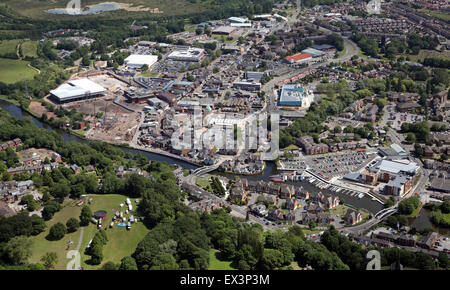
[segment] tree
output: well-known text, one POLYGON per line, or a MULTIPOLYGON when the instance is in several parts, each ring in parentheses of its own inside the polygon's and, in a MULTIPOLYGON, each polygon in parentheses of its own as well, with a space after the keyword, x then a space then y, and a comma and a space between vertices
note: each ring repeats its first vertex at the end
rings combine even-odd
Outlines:
POLYGON ((57 264, 58 261, 58 257, 56 253, 54 252, 47 252, 46 254, 42 256, 40 260, 47 269, 53 268, 55 264, 57 264))
POLYGON ((72 217, 73 218, 69 218, 69 219, 66 223, 67 231, 70 233, 77 231, 80 226, 80 222, 76 219, 72 217))
POLYGON ((11 264, 16 265, 23 265, 27 263, 28 259, 32 253, 31 249, 32 241, 24 236, 18 236, 12 238, 6 245, 3 250, 4 253, 11 264))
POLYGON ((418 197, 416 196, 415 196, 402 200, 399 204, 399 208, 398 206, 399 212, 400 214, 404 214, 408 215, 410 214, 416 209, 420 206, 420 201, 418 197))
POLYGON ((274 270, 282 266, 283 265, 282 254, 279 250, 271 249, 264 249, 264 250, 260 265, 261 270, 274 270))
POLYGON ((119 265, 117 265, 113 262, 111 261, 109 261, 105 263, 100 269, 101 270, 117 270, 118 266, 119 265))
POLYGON ((59 222, 58 222, 50 228, 49 234, 47 238, 47 239, 52 240, 59 240, 63 238, 67 232, 67 228, 66 227, 63 223, 59 222))
POLYGON ((450 201, 447 200, 445 201, 441 204, 440 209, 442 212, 442 213, 446 214, 450 213, 450 201))
POLYGON ((99 265, 101 262, 103 258, 102 245, 98 243, 94 244, 95 243, 92 243, 90 249, 90 254, 91 256, 90 263, 94 265, 99 265))
POLYGON ((92 212, 89 206, 83 206, 82 211, 81 209, 80 220, 80 225, 83 226, 87 226, 91 220, 91 219, 93 216, 92 212))
POLYGON ((442 252, 440 252, 438 258, 439 266, 444 269, 447 269, 449 266, 450 265, 448 256, 446 256, 448 255, 442 252))
POLYGON ((147 184, 146 178, 138 174, 134 173, 126 176, 124 190, 129 196, 134 197, 141 197, 145 191, 146 189, 146 182, 147 184))
POLYGON ((57 182, 50 190, 50 194, 55 197, 63 199, 69 195, 71 190, 71 189, 67 183, 63 182, 57 182))
POLYGON ((27 206, 27 210, 31 212, 37 209, 38 208, 38 204, 35 202, 34 197, 34 196, 30 194, 28 195, 24 195, 21 200, 20 204, 26 204, 27 206))
POLYGON ((180 266, 176 263, 176 259, 170 254, 160 254, 154 258, 152 262, 153 266, 149 269, 154 270, 178 270, 180 266))
POLYGON ((125 256, 121 261, 121 263, 119 267, 119 270, 138 270, 138 268, 136 262, 132 257, 128 256, 125 256))
POLYGON ((407 134, 407 135, 405 139, 406 141, 412 144, 413 143, 415 143, 416 139, 416 137, 414 133, 410 132, 408 133, 407 134))

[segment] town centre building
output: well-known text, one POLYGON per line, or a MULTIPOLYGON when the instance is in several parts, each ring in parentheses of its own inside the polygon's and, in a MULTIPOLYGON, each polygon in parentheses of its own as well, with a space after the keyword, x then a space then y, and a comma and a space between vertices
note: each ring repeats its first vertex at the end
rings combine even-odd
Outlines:
POLYGON ((310 106, 313 100, 314 96, 312 92, 303 88, 303 86, 294 84, 287 84, 283 86, 280 95, 279 102, 278 102, 280 106, 287 106, 307 108, 310 106))

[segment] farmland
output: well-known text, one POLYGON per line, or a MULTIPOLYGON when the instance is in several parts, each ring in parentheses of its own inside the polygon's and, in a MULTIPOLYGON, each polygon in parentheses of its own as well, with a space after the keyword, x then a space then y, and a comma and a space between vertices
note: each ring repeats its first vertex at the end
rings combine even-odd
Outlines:
POLYGON ((21 48, 22 52, 24 58, 29 57, 29 58, 33 58, 37 57, 37 41, 26 41, 21 44, 21 48))
POLYGON ((26 79, 31 79, 37 74, 36 70, 32 69, 33 68, 28 67, 29 61, 16 60, 12 59, 0 58, 0 66, 3 70, 0 70, 0 82, 3 82, 7 84, 10 84, 25 80, 26 79))

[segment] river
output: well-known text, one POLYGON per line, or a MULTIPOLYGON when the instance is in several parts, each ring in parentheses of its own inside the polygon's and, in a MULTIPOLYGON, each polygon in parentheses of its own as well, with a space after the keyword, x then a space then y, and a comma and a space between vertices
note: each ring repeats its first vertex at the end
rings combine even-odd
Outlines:
MULTIPOLYGON (((88 144, 89 141, 82 139, 63 130, 53 128, 37 119, 20 108, 3 100, 0 100, 0 107, 11 114, 13 117, 22 118, 28 115, 39 128, 44 128, 48 130, 56 130, 63 138, 65 142, 75 141, 84 144, 88 144)), ((339 196, 339 198, 344 199, 345 203, 352 205, 358 208, 365 208, 374 214, 384 207, 379 203, 370 199, 368 196, 361 199, 344 194, 331 191, 325 189, 321 192, 339 196)), ((133 154, 141 153, 145 155, 149 160, 165 162, 171 164, 175 164, 187 169, 194 169, 198 167, 191 164, 180 160, 153 153, 138 150, 129 148, 119 147, 125 152, 129 152, 133 154)), ((266 167, 263 173, 257 175, 241 176, 241 178, 245 178, 249 180, 257 180, 270 181, 270 176, 277 173, 275 162, 266 162, 266 167)), ((287 183, 297 186, 301 186, 310 192, 317 192, 321 190, 319 188, 305 181, 299 182, 295 182, 287 181, 287 183)), ((219 172, 214 172, 214 173, 233 179, 236 175, 219 172)))
MULTIPOLYGON (((48 130, 56 130, 63 138, 65 142, 69 142, 73 141, 77 142, 88 145, 89 141, 80 138, 76 136, 72 135, 65 131, 59 129, 55 129, 48 125, 43 123, 38 119, 24 111, 20 108, 14 105, 0 99, 0 107, 11 114, 14 118, 22 118, 28 115, 39 128, 44 128, 48 130)), ((198 167, 186 162, 168 157, 153 153, 138 150, 129 148, 119 147, 125 152, 129 152, 135 154, 140 153, 145 155, 149 160, 166 162, 166 163, 179 165, 187 169, 194 169, 198 167)))

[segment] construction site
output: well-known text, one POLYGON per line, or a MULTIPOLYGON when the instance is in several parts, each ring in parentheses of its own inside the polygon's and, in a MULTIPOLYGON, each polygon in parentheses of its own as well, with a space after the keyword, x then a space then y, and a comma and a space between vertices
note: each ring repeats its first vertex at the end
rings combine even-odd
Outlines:
MULTIPOLYGON (((76 111, 85 115, 84 120, 89 123, 88 130, 84 132, 84 136, 89 139, 102 141, 119 144, 122 143, 127 143, 131 141, 138 127, 140 119, 140 114, 143 106, 136 104, 125 104, 125 98, 122 96, 124 91, 131 88, 132 86, 130 81, 110 73, 105 73, 97 71, 75 74, 68 82, 75 80, 87 80, 105 89, 104 94, 92 96, 61 104, 54 103, 51 98, 47 98, 48 101, 60 106, 69 111, 75 109, 76 111)), ((76 90, 70 87, 62 94, 67 95, 76 90)), ((89 87, 84 95, 85 96, 89 95, 89 87)))

